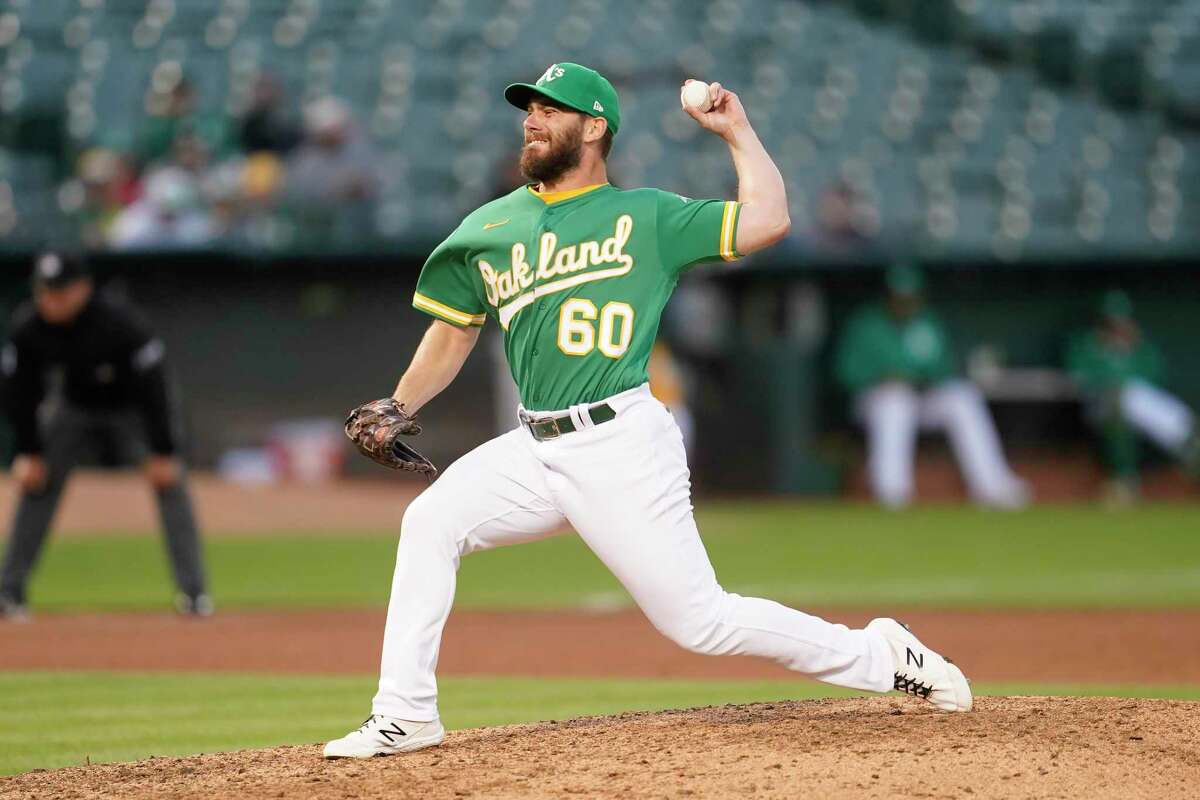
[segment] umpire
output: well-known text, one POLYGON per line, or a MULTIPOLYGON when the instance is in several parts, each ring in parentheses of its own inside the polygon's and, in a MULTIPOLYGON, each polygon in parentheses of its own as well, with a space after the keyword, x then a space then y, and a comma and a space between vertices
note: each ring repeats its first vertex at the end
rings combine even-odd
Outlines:
POLYGON ((0 357, 4 405, 15 432, 17 453, 11 471, 21 491, 0 573, 0 616, 18 619, 26 617, 26 584, 43 545, 69 472, 86 453, 104 463, 143 463, 146 476, 155 492, 178 594, 176 608, 183 615, 208 616, 214 608, 206 590, 197 528, 179 451, 179 428, 170 397, 162 344, 132 307, 96 291, 84 261, 50 251, 36 258, 32 278, 33 302, 21 305, 11 318, 10 337, 0 357))

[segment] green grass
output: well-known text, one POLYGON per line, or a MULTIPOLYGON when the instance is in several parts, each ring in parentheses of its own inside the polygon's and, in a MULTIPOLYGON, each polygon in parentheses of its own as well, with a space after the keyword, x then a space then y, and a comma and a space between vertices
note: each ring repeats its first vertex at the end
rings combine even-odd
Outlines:
MULTIPOLYGON (((1043 507, 1016 514, 989 513, 961 507, 927 508, 901 513, 844 505, 739 502, 706 504, 697 512, 702 534, 721 581, 731 591, 763 595, 801 605, 913 605, 959 607, 1195 607, 1200 603, 1200 506, 1172 505, 1114 513, 1091 507, 1043 507)), ((386 602, 396 543, 394 531, 335 534, 314 533, 252 538, 211 536, 206 545, 217 600, 223 608, 380 605, 386 602)), ((456 598, 459 607, 546 608, 617 605, 629 602, 617 583, 575 535, 567 535, 543 542, 474 555, 464 560, 456 598)), ((34 604, 41 609, 163 607, 171 592, 157 535, 54 540, 32 588, 34 604)))
MULTIPOLYGON (((203 674, 59 673, 0 673, 0 774, 99 762, 315 742, 344 734, 367 714, 375 680, 367 677, 238 676, 203 674)), ((448 678, 440 681, 443 720, 449 728, 486 726, 596 714, 785 699, 848 696, 857 694, 806 681, 784 682, 547 679, 540 678, 448 678)), ((980 694, 1087 694, 1200 700, 1200 687, 1155 689, 1095 686, 982 685, 980 694)))

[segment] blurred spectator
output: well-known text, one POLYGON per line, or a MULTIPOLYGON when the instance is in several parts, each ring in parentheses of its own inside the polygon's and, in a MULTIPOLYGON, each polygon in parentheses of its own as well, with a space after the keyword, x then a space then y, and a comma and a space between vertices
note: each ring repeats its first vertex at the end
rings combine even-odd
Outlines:
POLYGON ((173 143, 168 157, 150 166, 151 170, 167 166, 176 166, 188 172, 197 180, 202 179, 212 163, 212 155, 206 143, 201 137, 189 133, 180 135, 173 143))
POLYGON ((142 249, 199 247, 210 243, 215 234, 211 216, 202 206, 195 179, 183 168, 171 166, 157 170, 146 177, 144 196, 119 214, 112 226, 109 241, 115 249, 142 249))
POLYGON ((376 162, 375 154, 366 139, 354 124, 349 107, 338 98, 326 97, 309 104, 305 111, 305 140, 289 160, 287 180, 288 194, 295 203, 335 210, 346 200, 364 200, 374 196, 377 189, 377 179, 374 173, 376 162))
POLYGON ((830 255, 849 255, 863 251, 872 246, 877 232, 878 220, 870 214, 855 190, 843 181, 837 181, 823 190, 819 199, 817 228, 813 233, 813 244, 824 253, 830 255))
POLYGON ((1112 475, 1108 497, 1117 503, 1135 500, 1138 490, 1138 434, 1145 436, 1194 472, 1200 472, 1200 440, 1192 411, 1181 401, 1161 387, 1165 370, 1162 354, 1143 334, 1133 315, 1132 301, 1125 292, 1114 290, 1106 293, 1101 300, 1097 323, 1072 337, 1067 352, 1067 368, 1085 397, 1087 415, 1101 436, 1105 458, 1112 475))
POLYGON ((280 81, 272 75, 262 75, 256 82, 250 107, 239 122, 239 137, 242 150, 248 153, 265 152, 286 155, 301 142, 302 132, 297 120, 286 110, 284 90, 280 81))
POLYGON ((922 273, 912 265, 898 264, 887 270, 887 302, 862 308, 849 321, 836 351, 836 376, 853 397, 857 414, 867 431, 869 484, 879 500, 892 508, 908 505, 913 495, 913 463, 916 435, 919 428, 945 431, 973 499, 980 504, 1004 508, 1023 507, 1029 500, 1029 489, 1011 470, 1004 457, 997 432, 978 388, 958 376, 948 335, 939 319, 924 306, 922 273))
POLYGON ((246 169, 245 160, 237 159, 223 162, 207 172, 199 184, 200 193, 209 211, 213 237, 222 239, 228 243, 244 238, 241 234, 248 219, 250 208, 244 193, 244 174, 246 169))
POLYGON ((79 184, 82 188, 82 202, 73 208, 79 214, 82 240, 87 248, 100 249, 107 243, 112 225, 125 207, 137 201, 141 193, 141 186, 132 164, 125 155, 107 148, 95 147, 84 152, 79 158, 77 167, 79 184))
POLYGON ((149 164, 171 154, 177 140, 183 137, 193 137, 204 146, 206 152, 217 155, 224 155, 232 145, 229 122, 223 114, 208 114, 197 110, 194 86, 186 79, 181 77, 170 90, 162 94, 151 93, 147 102, 149 114, 143 122, 136 150, 142 164, 149 164))
POLYGON ((282 186, 284 179, 284 163, 272 153, 260 152, 249 155, 245 160, 241 174, 243 195, 251 202, 266 203, 282 186))
MULTIPOLYGON (((223 245, 255 248, 276 246, 279 233, 276 200, 284 179, 284 165, 273 152, 259 151, 248 156, 228 159, 193 174, 193 186, 198 190, 198 199, 203 209, 201 218, 194 213, 200 206, 194 207, 192 215, 197 224, 205 215, 210 229, 197 245, 219 240, 223 245)), ((195 232, 201 231, 198 223, 195 232)))

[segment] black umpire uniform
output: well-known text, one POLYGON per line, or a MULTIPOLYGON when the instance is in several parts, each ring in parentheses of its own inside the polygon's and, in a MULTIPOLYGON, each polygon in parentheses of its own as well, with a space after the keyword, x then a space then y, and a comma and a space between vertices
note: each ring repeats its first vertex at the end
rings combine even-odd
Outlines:
MULTIPOLYGON (((149 455, 174 460, 179 449, 179 426, 168 385, 163 344, 129 305, 93 290, 84 262, 49 252, 36 259, 33 276, 34 293, 64 293, 75 290, 78 305, 57 320, 40 302, 23 304, 12 316, 8 341, 0 355, 4 405, 15 432, 17 456, 44 464, 44 479, 22 491, 14 517, 0 574, 0 613, 16 617, 25 613, 27 581, 41 550, 70 470, 87 455, 107 465, 139 463, 149 455)), ((159 479, 154 488, 174 578, 179 591, 176 604, 180 613, 202 615, 211 614, 212 602, 207 594, 196 523, 184 474, 177 460, 168 480, 159 479)))

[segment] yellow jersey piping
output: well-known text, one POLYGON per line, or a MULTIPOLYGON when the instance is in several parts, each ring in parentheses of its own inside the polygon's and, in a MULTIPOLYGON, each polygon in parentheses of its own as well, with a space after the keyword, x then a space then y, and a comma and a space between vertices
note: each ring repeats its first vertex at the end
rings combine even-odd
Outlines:
POLYGON ((473 315, 453 308, 419 293, 414 293, 412 305, 416 308, 437 317, 462 327, 473 326, 482 326, 486 319, 486 314, 473 315))
POLYGON ((539 192, 532 186, 527 186, 527 190, 535 197, 541 200, 548 205, 560 202, 574 198, 608 185, 610 185, 606 182, 591 185, 574 189, 552 192, 539 192))

